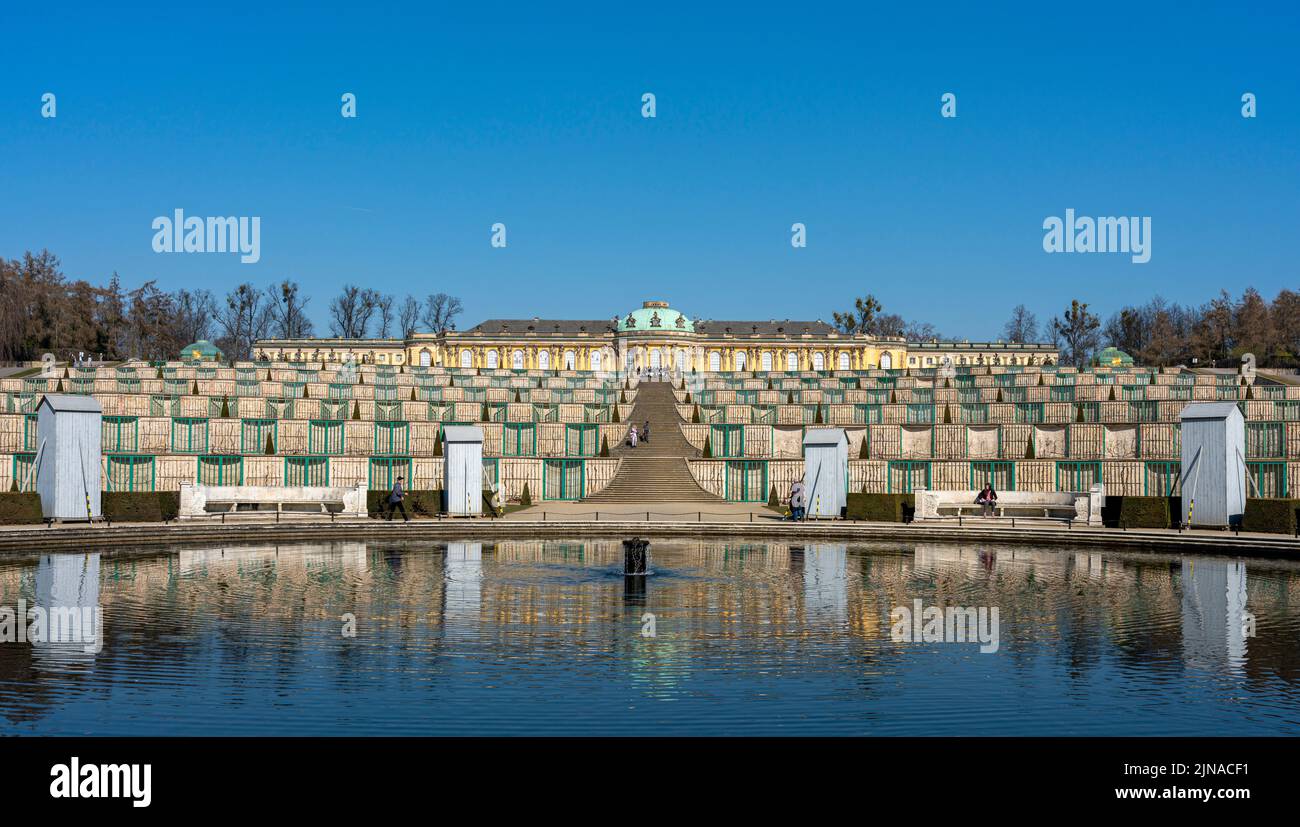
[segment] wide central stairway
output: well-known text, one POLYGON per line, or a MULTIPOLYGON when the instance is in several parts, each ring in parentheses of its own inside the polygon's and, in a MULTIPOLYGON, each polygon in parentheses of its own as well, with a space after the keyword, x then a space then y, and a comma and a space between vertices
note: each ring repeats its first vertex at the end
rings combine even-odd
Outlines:
POLYGON ((635 404, 628 421, 640 428, 649 420, 651 438, 649 443, 642 442, 635 448, 627 447, 625 443, 612 450, 611 455, 622 459, 617 475, 605 488, 584 500, 585 502, 634 504, 639 503, 686 502, 715 503, 722 500, 700 488, 687 467, 686 458, 697 457, 697 451, 685 438, 680 430, 681 419, 676 408, 676 398, 669 382, 643 382, 638 385, 635 404))

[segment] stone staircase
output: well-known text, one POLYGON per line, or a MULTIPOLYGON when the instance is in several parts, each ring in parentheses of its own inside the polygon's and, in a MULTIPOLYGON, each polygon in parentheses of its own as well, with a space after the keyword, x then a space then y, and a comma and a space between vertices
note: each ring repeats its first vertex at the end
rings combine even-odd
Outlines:
POLYGON ((583 502, 632 504, 641 503, 684 502, 717 503, 723 501, 699 487, 687 467, 686 458, 698 457, 698 452, 684 437, 680 428, 682 421, 676 409, 676 398, 669 382, 641 382, 637 388, 636 401, 628 421, 640 428, 648 420, 650 424, 650 443, 641 442, 635 449, 622 444, 611 447, 611 456, 623 459, 618 474, 603 490, 586 498, 583 502))

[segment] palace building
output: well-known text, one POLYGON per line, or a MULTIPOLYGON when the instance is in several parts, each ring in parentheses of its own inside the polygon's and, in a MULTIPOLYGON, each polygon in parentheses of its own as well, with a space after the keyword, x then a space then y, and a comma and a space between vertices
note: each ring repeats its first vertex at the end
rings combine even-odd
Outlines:
POLYGON ((894 370, 936 368, 948 357, 954 366, 1024 366, 1056 364, 1058 350, 1049 344, 951 341, 909 342, 902 338, 845 333, 820 320, 721 320, 692 318, 662 301, 645 301, 643 306, 616 318, 587 320, 523 319, 490 319, 462 332, 416 333, 408 339, 261 339, 254 344, 256 359, 290 362, 335 362, 354 360, 358 363, 472 369, 552 370, 561 369, 599 373, 657 369, 704 373, 894 370))

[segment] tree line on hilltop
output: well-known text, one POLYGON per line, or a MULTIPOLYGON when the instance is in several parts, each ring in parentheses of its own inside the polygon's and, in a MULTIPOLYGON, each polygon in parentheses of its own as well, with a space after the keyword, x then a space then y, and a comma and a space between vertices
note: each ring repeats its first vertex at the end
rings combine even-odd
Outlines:
MULTIPOLYGON (((1226 290, 1202 305, 1179 305, 1158 296, 1143 304, 1120 307, 1105 322, 1089 309, 1089 304, 1075 299, 1063 312, 1040 326, 1037 316, 1023 304, 1015 306, 1002 330, 1002 342, 1043 342, 1058 349, 1061 364, 1079 366, 1092 364, 1101 348, 1111 346, 1128 353, 1139 364, 1168 366, 1182 364, 1212 365, 1237 364, 1244 353, 1254 353, 1258 366, 1300 368, 1300 292, 1284 289, 1270 302, 1251 286, 1236 300, 1226 290)), ((835 325, 841 332, 900 337, 916 342, 942 338, 930 323, 903 320, 900 315, 883 313, 882 305, 872 294, 855 300, 853 309, 833 314, 835 325)))
MULTIPOLYGON (((314 324, 305 311, 310 301, 295 281, 286 278, 263 288, 243 282, 220 298, 206 289, 163 291, 152 279, 129 291, 115 272, 104 286, 64 276, 58 257, 45 250, 9 260, 0 257, 0 362, 35 361, 48 352, 63 360, 81 353, 109 358, 175 359, 184 346, 203 339, 211 340, 230 360, 251 358, 253 341, 265 338, 297 339, 316 336, 314 324)), ((409 294, 402 298, 347 284, 329 304, 329 335, 346 338, 409 336, 419 331, 438 332, 455 328, 455 317, 463 311, 461 299, 440 292, 429 295, 422 301, 409 294)))

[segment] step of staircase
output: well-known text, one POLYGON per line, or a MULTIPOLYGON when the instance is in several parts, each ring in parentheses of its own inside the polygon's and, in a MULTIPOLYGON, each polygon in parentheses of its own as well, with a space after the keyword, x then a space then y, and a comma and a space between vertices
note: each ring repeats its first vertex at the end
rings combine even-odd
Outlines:
POLYGON ((639 385, 635 404, 627 420, 639 428, 649 420, 651 439, 633 448, 622 445, 611 448, 611 455, 622 459, 617 476, 604 488, 583 501, 593 503, 620 503, 624 504, 670 502, 718 503, 722 500, 699 487, 686 464, 686 459, 696 457, 698 452, 685 438, 680 429, 682 421, 676 407, 676 398, 670 384, 665 382, 643 382, 639 385))

